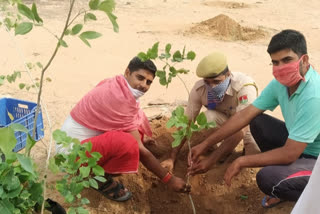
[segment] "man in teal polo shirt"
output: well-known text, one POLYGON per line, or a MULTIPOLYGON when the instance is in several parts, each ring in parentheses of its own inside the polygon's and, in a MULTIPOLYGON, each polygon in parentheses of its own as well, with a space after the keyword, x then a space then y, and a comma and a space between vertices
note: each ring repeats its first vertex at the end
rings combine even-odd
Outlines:
POLYGON ((267 208, 274 206, 282 201, 296 201, 300 196, 308 181, 315 163, 320 151, 320 76, 312 67, 309 63, 309 59, 307 52, 306 40, 300 32, 293 30, 284 30, 272 37, 267 50, 270 55, 273 66, 273 74, 275 79, 271 81, 261 94, 252 104, 236 114, 231 118, 218 130, 200 144, 192 148, 189 160, 190 167, 189 174, 196 174, 205 172, 209 169, 211 157, 200 159, 200 155, 205 153, 210 146, 231 135, 250 123, 250 129, 252 134, 262 153, 254 155, 243 156, 237 159, 230 165, 225 174, 224 178, 227 184, 230 185, 232 177, 237 175, 243 167, 264 167, 257 174, 257 183, 259 187, 266 195, 262 201, 262 206, 267 208), (274 110, 279 104, 285 121, 281 121, 266 114, 261 114, 266 110, 274 110))

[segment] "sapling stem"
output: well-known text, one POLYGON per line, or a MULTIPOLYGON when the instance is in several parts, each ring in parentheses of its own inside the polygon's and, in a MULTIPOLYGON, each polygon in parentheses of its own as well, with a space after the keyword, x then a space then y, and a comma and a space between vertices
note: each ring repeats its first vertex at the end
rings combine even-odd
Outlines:
MULTIPOLYGON (((57 43, 56 47, 51 57, 45 67, 42 69, 40 81, 39 91, 38 95, 36 112, 34 121, 33 132, 32 137, 35 138, 36 125, 37 123, 36 122, 39 114, 41 97, 42 91, 43 82, 44 78, 44 74, 45 72, 48 68, 55 57, 60 47, 60 42, 63 38, 68 27, 69 22, 73 8, 75 1, 76 0, 71 0, 70 2, 70 6, 68 14, 64 28, 61 34, 60 38, 57 43)), ((49 151, 48 156, 46 162, 45 169, 45 173, 43 183, 43 197, 45 200, 46 192, 46 187, 47 173, 49 162, 50 157, 50 153, 49 151)), ((44 199, 42 205, 41 210, 41 214, 43 214, 44 213, 44 209, 45 201, 44 199)), ((30 155, 30 150, 28 155, 29 157, 30 155)), ((52 135, 52 133, 49 134, 52 135)))
MULTIPOLYGON (((190 193, 188 193, 188 194, 192 208, 193 212, 193 214, 196 214, 196 211, 192 197, 190 193)), ((178 75, 177 76, 183 84, 188 94, 188 98, 190 96, 190 92, 183 79, 178 75)), ((188 138, 187 139, 187 143, 189 151, 190 156, 192 156, 191 151, 191 145, 190 138, 192 137, 188 138)), ((190 185, 190 176, 188 172, 187 177, 187 184, 190 185)), ((190 129, 190 122, 188 125, 188 129, 190 129)), ((192 121, 194 120, 192 114, 192 121)), ((192 168, 192 161, 190 167, 192 168)), ((192 112, 193 114, 193 110, 192 108, 192 112)))

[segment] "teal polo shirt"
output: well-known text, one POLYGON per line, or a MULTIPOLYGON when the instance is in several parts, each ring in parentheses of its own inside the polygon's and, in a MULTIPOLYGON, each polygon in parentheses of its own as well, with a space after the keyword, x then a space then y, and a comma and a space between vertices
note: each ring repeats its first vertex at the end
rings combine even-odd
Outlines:
POLYGON ((279 104, 281 109, 289 135, 288 138, 300 142, 306 143, 308 144, 303 153, 309 155, 318 156, 320 151, 320 76, 310 65, 310 67, 305 76, 305 81, 302 80, 297 90, 289 98, 287 87, 279 83, 277 80, 273 79, 261 93, 261 94, 252 104, 257 108, 263 110, 269 110, 273 111, 279 104))

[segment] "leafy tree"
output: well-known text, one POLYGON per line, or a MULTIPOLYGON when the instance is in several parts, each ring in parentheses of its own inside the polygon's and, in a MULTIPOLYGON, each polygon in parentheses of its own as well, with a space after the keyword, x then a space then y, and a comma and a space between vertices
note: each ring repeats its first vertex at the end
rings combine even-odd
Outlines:
MULTIPOLYGON (((97 39, 103 35, 95 31, 84 31, 84 26, 97 19, 96 13, 104 13, 109 19, 115 32, 119 32, 119 27, 116 21, 117 17, 113 13, 115 6, 115 0, 92 0, 88 1, 88 8, 82 9, 72 17, 75 0, 70 0, 69 8, 64 26, 60 35, 58 36, 50 31, 44 24, 43 19, 39 16, 36 2, 31 5, 24 4, 22 0, 0 0, 0 26, 4 26, 9 31, 14 31, 15 36, 24 35, 32 31, 36 27, 40 27, 45 29, 57 39, 55 48, 49 60, 44 65, 40 62, 30 63, 26 63, 26 69, 40 69, 40 76, 34 84, 20 83, 18 88, 25 89, 35 88, 38 90, 37 107, 34 122, 33 132, 30 136, 29 131, 22 125, 14 123, 7 127, 0 128, 0 153, 3 160, 0 166, 0 209, 3 214, 33 213, 36 206, 42 204, 40 213, 44 212, 44 200, 46 193, 46 183, 47 171, 42 178, 37 171, 36 165, 30 156, 30 152, 36 143, 31 136, 35 136, 37 118, 39 114, 41 106, 42 89, 44 82, 51 82, 50 78, 45 78, 45 74, 53 61, 60 48, 68 48, 66 37, 76 37, 83 41, 86 46, 91 47, 90 40, 97 39), (15 146, 17 141, 14 134, 17 131, 25 132, 27 135, 25 154, 11 152, 15 146)), ((57 181, 56 188, 62 195, 67 203, 73 204, 68 210, 68 213, 75 213, 84 214, 89 212, 83 206, 89 203, 89 200, 81 197, 81 192, 84 188, 89 187, 98 188, 98 181, 105 182, 104 171, 97 163, 101 156, 99 153, 91 153, 87 155, 91 150, 92 147, 91 143, 80 144, 79 140, 68 137, 65 133, 58 130, 51 134, 58 143, 64 144, 69 143, 73 143, 73 150, 68 154, 59 154, 50 159, 50 154, 51 150, 49 149, 46 165, 46 172, 48 167, 54 172, 61 172, 65 173, 61 180, 57 181)), ((21 71, 15 71, 9 76, 0 75, 0 86, 6 82, 11 83, 15 82, 17 78, 21 78, 21 71)), ((8 116, 14 121, 13 115, 8 116)), ((52 146, 52 137, 50 144, 52 146)))

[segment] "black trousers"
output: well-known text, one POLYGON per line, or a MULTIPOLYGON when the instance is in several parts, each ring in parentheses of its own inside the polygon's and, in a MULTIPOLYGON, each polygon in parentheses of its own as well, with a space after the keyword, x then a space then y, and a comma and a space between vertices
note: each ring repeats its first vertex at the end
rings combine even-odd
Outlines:
MULTIPOLYGON (((267 166, 263 168, 256 174, 256 179, 259 189, 267 195, 279 198, 283 200, 297 201, 308 182, 317 157, 302 154, 298 160, 288 165, 277 165, 267 166)), ((255 140, 261 151, 264 152, 277 148, 282 147, 285 143, 288 137, 288 132, 284 122, 275 118, 265 114, 261 114, 251 121, 250 126, 251 133, 255 140)))

